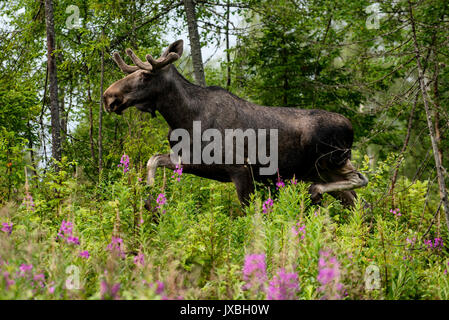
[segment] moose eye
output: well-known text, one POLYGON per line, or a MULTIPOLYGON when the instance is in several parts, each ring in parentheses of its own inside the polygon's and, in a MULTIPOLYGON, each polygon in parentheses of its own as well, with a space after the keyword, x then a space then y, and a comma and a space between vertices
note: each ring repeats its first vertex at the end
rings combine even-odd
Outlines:
POLYGON ((141 73, 141 78, 145 80, 148 80, 154 77, 154 74, 150 72, 145 72, 147 71, 141 73))

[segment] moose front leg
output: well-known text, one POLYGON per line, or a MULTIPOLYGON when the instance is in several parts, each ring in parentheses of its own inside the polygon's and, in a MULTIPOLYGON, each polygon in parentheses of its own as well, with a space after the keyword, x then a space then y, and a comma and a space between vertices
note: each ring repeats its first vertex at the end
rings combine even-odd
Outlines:
POLYGON ((152 156, 148 161, 147 164, 147 184, 151 186, 154 185, 155 180, 156 170, 159 167, 166 167, 170 169, 175 170, 176 169, 176 165, 172 163, 171 159, 170 158, 170 154, 160 154, 152 156))
MULTIPOLYGON (((158 167, 165 167, 175 171, 177 164, 172 163, 170 154, 158 154, 153 156, 148 160, 147 165, 147 184, 150 186, 154 185, 155 179, 156 171, 158 167)), ((179 163, 183 169, 183 173, 189 173, 198 174, 204 166, 200 165, 195 165, 189 164, 179 163)))
POLYGON ((231 176, 231 180, 235 185, 238 197, 240 202, 243 208, 249 204, 250 196, 254 191, 254 186, 253 181, 250 170, 246 165, 234 171, 231 176))

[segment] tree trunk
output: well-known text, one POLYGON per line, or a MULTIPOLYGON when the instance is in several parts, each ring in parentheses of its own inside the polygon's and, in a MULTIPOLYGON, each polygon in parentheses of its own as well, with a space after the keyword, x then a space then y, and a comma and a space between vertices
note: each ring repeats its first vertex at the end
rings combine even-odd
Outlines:
MULTIPOLYGON (((407 130, 406 136, 404 140, 403 146, 401 150, 400 155, 404 155, 404 154, 407 149, 411 134, 414 114, 417 104, 419 94, 417 93, 409 116, 407 130)), ((392 207, 395 207, 395 203, 394 190, 397 179, 398 174, 400 165, 402 161, 401 159, 400 159, 397 164, 392 178, 391 186, 389 192, 389 193, 392 197, 392 207)))
POLYGON ((226 50, 227 74, 227 78, 226 89, 230 90, 229 89, 231 84, 231 75, 230 56, 230 45, 229 34, 230 14, 230 0, 227 0, 227 5, 226 10, 227 8, 226 15, 226 50))
POLYGON ((409 12, 412 31, 414 46, 416 57, 419 80, 419 83, 423 99, 426 116, 427 123, 429 131, 434 158, 436 169, 439 188, 441 201, 442 202, 446 217, 446 223, 449 230, 449 201, 444 179, 442 163, 441 164, 438 150, 438 146, 434 131, 431 111, 429 107, 429 97, 427 92, 427 88, 424 82, 424 77, 423 70, 420 59, 420 52, 418 43, 416 35, 416 29, 413 14, 412 6, 410 1, 408 1, 409 7, 409 12))
POLYGON ((89 133, 90 149, 92 161, 95 161, 94 140, 93 139, 93 117, 92 102, 90 84, 90 80, 89 78, 90 76, 88 71, 88 89, 87 91, 88 97, 87 101, 89 109, 89 133))
POLYGON ((284 107, 288 107, 288 98, 289 84, 288 71, 287 67, 288 59, 287 50, 286 52, 285 46, 282 50, 282 60, 284 68, 283 79, 283 99, 282 97, 284 107))
POLYGON ((52 157, 58 161, 61 161, 61 148, 60 125, 60 119, 58 101, 58 87, 57 80, 56 57, 54 56, 55 44, 55 39, 54 20, 52 0, 45 0, 45 13, 46 23, 47 45, 47 59, 49 79, 50 102, 51 114, 52 138, 52 157))
POLYGON ((61 140, 61 145, 63 146, 65 143, 67 139, 66 132, 67 134, 67 124, 65 120, 66 119, 65 114, 66 114, 65 102, 65 98, 64 93, 61 89, 59 96, 60 101, 59 104, 60 110, 59 108, 60 120, 61 140))
POLYGON ((435 131, 436 135, 436 140, 438 147, 438 154, 440 159, 440 163, 443 163, 443 152, 441 148, 442 135, 440 127, 440 112, 439 114, 440 105, 439 101, 440 99, 438 78, 439 74, 439 65, 437 59, 436 62, 435 70, 434 83, 434 104, 435 108, 434 113, 435 131))
MULTIPOLYGON (((103 106, 103 93, 104 87, 103 89, 104 83, 104 48, 102 48, 101 55, 101 65, 100 86, 100 98, 99 117, 99 121, 98 142, 98 150, 99 164, 98 162, 99 168, 99 175, 101 179, 101 175, 103 164, 103 159, 102 161, 103 154, 102 133, 102 128, 103 106)), ((102 32, 102 38, 104 35, 104 28, 102 32)))
POLYGON ((197 21, 195 10, 195 4, 193 0, 184 0, 184 4, 186 15, 188 27, 191 52, 192 59, 194 72, 195 81, 198 85, 202 86, 206 86, 204 71, 201 49, 200 41, 199 37, 197 21))

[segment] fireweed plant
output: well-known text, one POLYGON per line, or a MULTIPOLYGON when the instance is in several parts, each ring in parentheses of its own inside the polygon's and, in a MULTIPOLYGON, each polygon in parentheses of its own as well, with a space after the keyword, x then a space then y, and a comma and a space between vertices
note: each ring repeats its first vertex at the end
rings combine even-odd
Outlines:
POLYGON ((311 205, 308 193, 309 184, 290 179, 274 181, 270 189, 256 184, 256 191, 248 207, 242 211, 232 185, 199 178, 191 175, 182 175, 181 167, 166 179, 162 169, 157 171, 154 187, 145 186, 146 177, 137 154, 131 147, 121 158, 111 160, 98 183, 92 185, 76 164, 63 159, 60 163, 60 171, 36 172, 37 178, 29 180, 29 193, 33 195, 34 206, 20 205, 28 200, 24 185, 17 187, 17 198, 0 208, 0 299, 329 299, 449 299, 449 259, 447 250, 448 236, 444 223, 444 216, 435 215, 439 204, 437 197, 429 199, 424 207, 428 186, 428 181, 411 182, 403 178, 397 180, 395 200, 383 194, 389 187, 389 173, 394 166, 394 156, 372 168, 368 167, 369 159, 354 157, 362 172, 369 172, 370 186, 357 191, 360 198, 352 209, 346 209, 331 196, 325 195, 320 206, 311 205), (366 206, 362 198, 371 206, 366 206))

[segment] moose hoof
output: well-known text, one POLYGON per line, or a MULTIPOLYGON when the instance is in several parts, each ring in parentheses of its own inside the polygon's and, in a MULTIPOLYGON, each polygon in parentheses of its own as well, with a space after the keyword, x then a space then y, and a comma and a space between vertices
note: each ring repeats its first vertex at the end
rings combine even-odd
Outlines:
POLYGON ((322 193, 318 185, 314 184, 309 187, 309 191, 312 202, 312 204, 320 204, 323 197, 322 193))
POLYGON ((144 206, 147 211, 151 212, 155 212, 158 211, 154 208, 156 207, 153 203, 155 202, 153 197, 150 194, 147 199, 144 202, 144 206))

